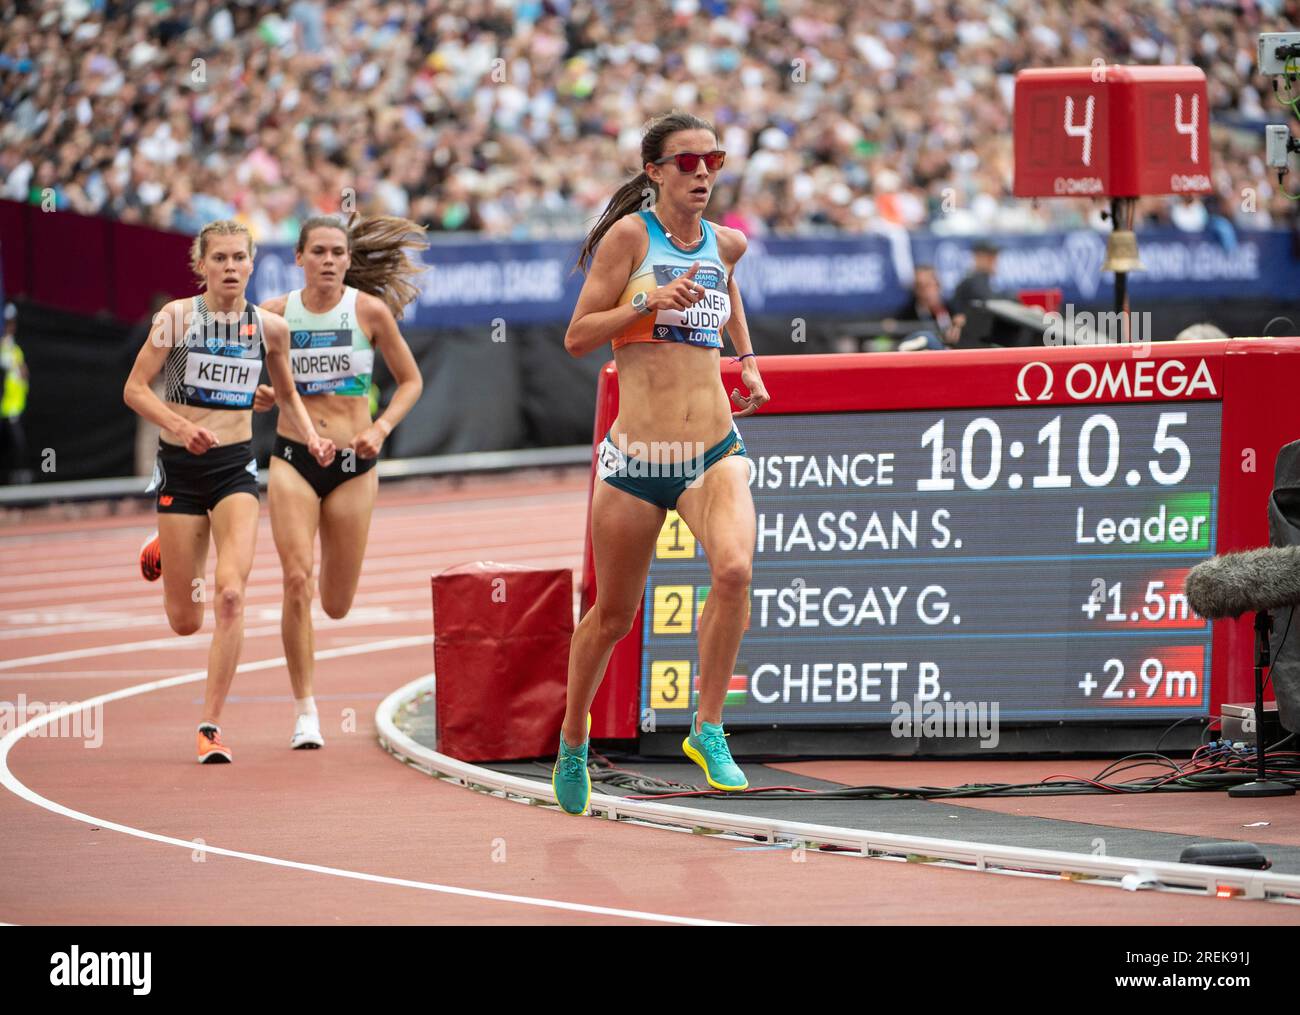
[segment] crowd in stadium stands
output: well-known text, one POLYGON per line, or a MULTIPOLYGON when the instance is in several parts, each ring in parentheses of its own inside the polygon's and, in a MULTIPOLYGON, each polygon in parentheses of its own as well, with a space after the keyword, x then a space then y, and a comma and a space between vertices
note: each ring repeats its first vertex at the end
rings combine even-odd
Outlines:
POLYGON ((107 0, 0 1, 0 196, 188 232, 217 217, 241 219, 261 242, 292 242, 307 215, 342 209, 409 216, 437 230, 523 239, 584 232, 616 187, 638 169, 638 133, 649 116, 677 106, 713 120, 728 156, 709 217, 752 233, 860 232, 922 227, 968 235, 1098 224, 1101 202, 1012 198, 1012 79, 1023 67, 1192 62, 1206 71, 1212 115, 1214 196, 1207 199, 1146 198, 1138 220, 1190 230, 1294 225, 1297 211, 1263 163, 1263 124, 1292 119, 1254 68, 1258 32, 1295 28, 1300 0, 1131 0, 1127 3, 1012 0, 429 0, 118 2, 107 0))

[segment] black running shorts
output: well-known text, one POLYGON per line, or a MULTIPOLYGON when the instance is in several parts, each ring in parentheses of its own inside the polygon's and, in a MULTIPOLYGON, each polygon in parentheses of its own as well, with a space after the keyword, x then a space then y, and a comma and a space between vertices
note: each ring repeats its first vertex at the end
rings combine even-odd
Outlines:
POLYGON ((243 492, 258 496, 257 465, 250 440, 227 446, 214 447, 199 455, 192 454, 184 447, 160 442, 152 481, 147 492, 155 492, 158 513, 203 515, 212 510, 219 501, 232 494, 243 492))
POLYGON ((309 483, 316 494, 322 500, 344 483, 371 470, 377 463, 377 458, 363 458, 349 448, 338 449, 331 465, 327 467, 320 466, 305 444, 291 440, 277 433, 272 457, 282 459, 293 467, 309 483))

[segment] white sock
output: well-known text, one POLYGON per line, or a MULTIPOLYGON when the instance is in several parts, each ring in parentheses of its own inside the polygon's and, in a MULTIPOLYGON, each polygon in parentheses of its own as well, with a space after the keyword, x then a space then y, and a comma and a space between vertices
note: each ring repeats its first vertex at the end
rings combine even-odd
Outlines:
POLYGON ((308 696, 301 699, 295 699, 295 714, 297 718, 305 715, 315 717, 317 716, 317 707, 313 696, 308 696))

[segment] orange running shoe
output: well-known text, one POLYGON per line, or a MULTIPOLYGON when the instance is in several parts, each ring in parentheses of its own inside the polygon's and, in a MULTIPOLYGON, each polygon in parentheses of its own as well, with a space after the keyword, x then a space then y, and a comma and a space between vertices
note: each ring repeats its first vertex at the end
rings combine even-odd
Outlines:
POLYGON ((152 582, 158 580, 162 573, 159 533, 155 531, 145 542, 141 547, 139 556, 141 572, 145 580, 152 582))
POLYGON ((221 739, 219 728, 208 724, 204 724, 199 727, 197 737, 197 759, 200 764, 215 763, 232 763, 232 755, 230 749, 224 745, 221 739))

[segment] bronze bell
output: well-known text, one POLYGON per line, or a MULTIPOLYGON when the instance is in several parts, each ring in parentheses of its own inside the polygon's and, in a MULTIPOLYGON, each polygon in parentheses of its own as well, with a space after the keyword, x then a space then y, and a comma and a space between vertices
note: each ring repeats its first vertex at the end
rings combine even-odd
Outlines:
POLYGON ((1101 270, 1109 272, 1130 272, 1146 270, 1139 258, 1136 234, 1128 230, 1115 230, 1108 236, 1106 257, 1101 270))

